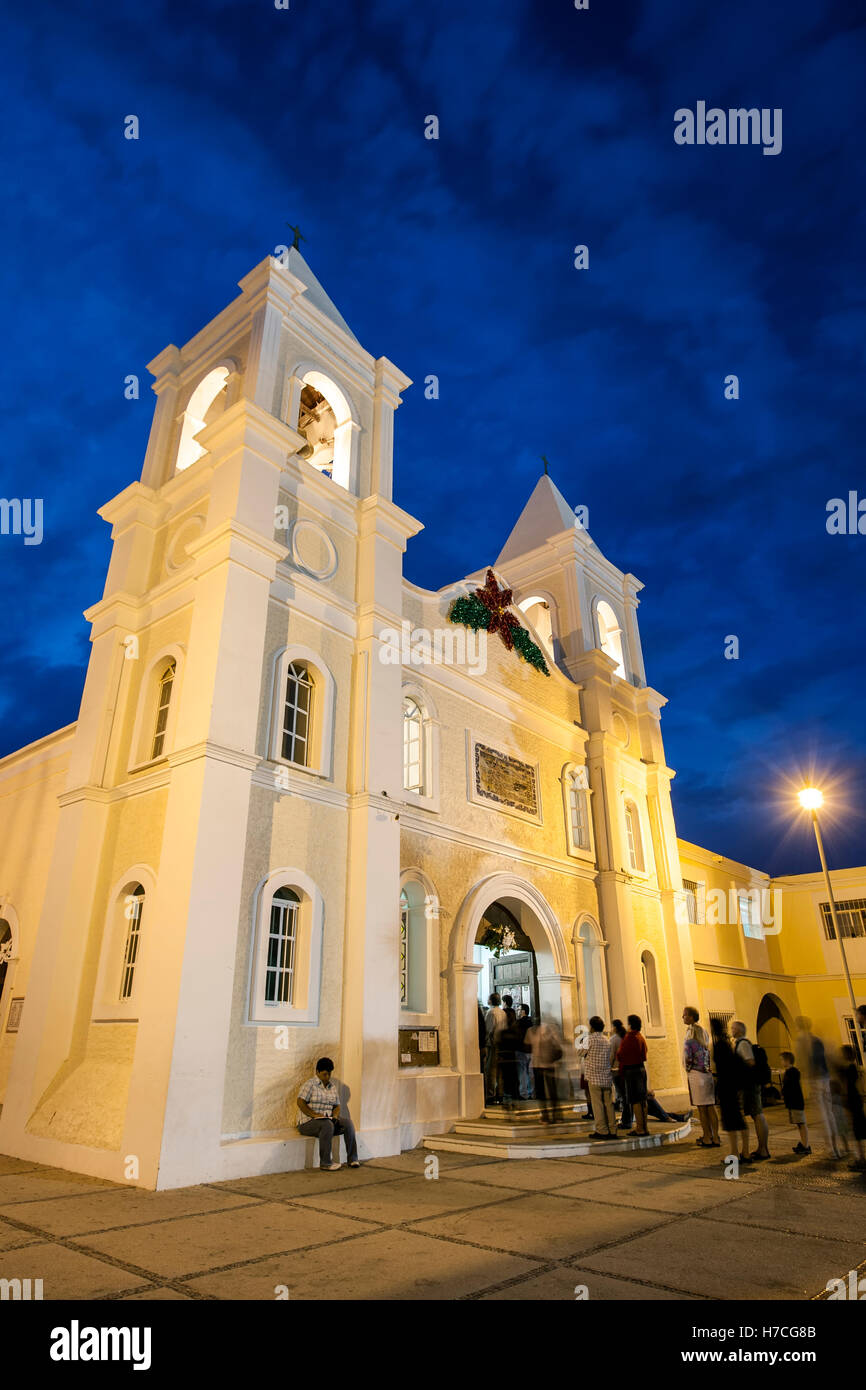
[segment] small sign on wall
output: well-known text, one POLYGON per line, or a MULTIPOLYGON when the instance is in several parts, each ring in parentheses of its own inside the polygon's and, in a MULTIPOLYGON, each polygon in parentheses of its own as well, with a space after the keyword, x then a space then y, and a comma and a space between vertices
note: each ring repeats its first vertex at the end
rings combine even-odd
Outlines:
POLYGON ((439 1066, 438 1029, 399 1029, 398 1051, 400 1067, 439 1066))
POLYGON ((13 1034, 19 1030, 21 1016, 23 1008, 24 997, 12 998, 9 1010, 6 1027, 6 1031, 13 1034))

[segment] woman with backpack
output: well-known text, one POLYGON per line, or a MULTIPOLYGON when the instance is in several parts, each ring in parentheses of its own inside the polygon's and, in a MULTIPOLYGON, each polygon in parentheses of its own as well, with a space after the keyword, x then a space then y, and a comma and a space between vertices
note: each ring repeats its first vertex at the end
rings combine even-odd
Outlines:
POLYGON ((720 1147, 718 1118, 715 1102, 715 1085, 711 1069, 709 1038, 704 1028, 699 1025, 699 1011, 691 1006, 685 1006, 682 1017, 686 1028, 684 1048, 684 1065, 687 1076, 691 1104, 697 1108, 703 1135, 696 1141, 699 1147, 720 1147))

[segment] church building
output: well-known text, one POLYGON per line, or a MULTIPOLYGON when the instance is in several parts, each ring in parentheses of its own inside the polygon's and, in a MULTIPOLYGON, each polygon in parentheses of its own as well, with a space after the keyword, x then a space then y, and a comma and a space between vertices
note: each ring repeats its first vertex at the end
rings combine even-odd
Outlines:
MULTIPOLYGON (((640 580, 608 561, 550 477, 541 476, 498 555, 478 555, 479 570, 434 593, 404 579, 403 554, 422 524, 393 502, 394 414, 410 381, 390 360, 367 353, 296 249, 266 259, 240 282, 240 295, 182 349, 169 345, 150 365, 157 402, 142 472, 99 511, 111 529, 112 552, 103 596, 87 611, 92 646, 78 720, 0 761, 0 1153, 155 1189, 308 1166, 315 1146, 294 1130, 295 1096, 321 1054, 334 1057, 364 1157, 396 1153, 483 1111, 477 1007, 497 987, 556 1023, 568 1042, 590 1016, 643 1016, 651 1085, 660 1096, 683 1092, 681 1008, 744 1019, 775 1061, 805 1012, 837 1042, 851 1038, 850 1012, 820 875, 778 879, 677 839, 662 733, 663 696, 647 681, 638 623, 640 580)), ((835 874, 856 990, 866 993, 866 868, 835 874)))

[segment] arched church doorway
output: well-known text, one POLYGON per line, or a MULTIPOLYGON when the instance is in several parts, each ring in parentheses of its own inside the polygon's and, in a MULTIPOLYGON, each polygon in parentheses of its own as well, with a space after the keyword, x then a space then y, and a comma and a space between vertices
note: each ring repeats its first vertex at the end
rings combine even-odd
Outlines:
POLYGON ((530 1005, 533 1018, 544 1018, 555 1024, 566 1040, 572 1040, 574 1025, 574 976, 560 926, 544 896, 530 883, 513 874, 494 874, 476 884, 458 909, 451 938, 449 972, 452 1030, 452 1055, 460 1080, 460 1114, 468 1118, 481 1114, 484 1098, 479 1042, 479 1002, 496 989, 524 1000, 530 1005), (507 949, 494 953, 497 937, 502 938, 507 949))
POLYGON ((758 1009, 756 1027, 756 1041, 765 1049, 770 1067, 775 1070, 781 1067, 781 1051, 794 1051, 792 1044, 792 1020, 790 1014, 779 997, 768 992, 761 1000, 758 1009))
POLYGON ((478 997, 482 1007, 486 1006, 490 994, 495 992, 502 996, 510 995, 515 1011, 524 1003, 535 1020, 538 1015, 538 977, 536 957, 530 937, 525 933, 515 915, 503 903, 496 901, 486 909, 477 930, 473 955, 482 968, 478 978, 478 997))

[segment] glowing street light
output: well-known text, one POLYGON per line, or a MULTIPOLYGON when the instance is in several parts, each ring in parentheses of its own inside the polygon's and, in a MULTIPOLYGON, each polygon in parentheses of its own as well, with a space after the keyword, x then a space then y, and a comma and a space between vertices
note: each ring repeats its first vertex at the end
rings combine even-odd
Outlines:
POLYGON ((800 790, 798 797, 801 807, 810 812, 828 895, 831 917, 839 948, 852 1011, 852 1021, 860 1047, 862 1060, 866 1061, 866 1034, 859 1022, 857 1008, 841 927, 839 922, 818 820, 817 811, 823 806, 824 798, 819 788, 807 787, 800 790))

